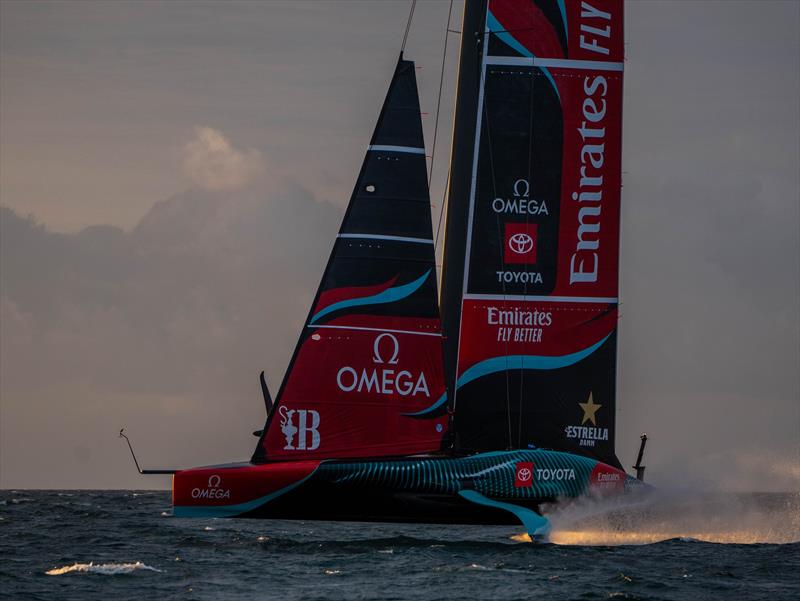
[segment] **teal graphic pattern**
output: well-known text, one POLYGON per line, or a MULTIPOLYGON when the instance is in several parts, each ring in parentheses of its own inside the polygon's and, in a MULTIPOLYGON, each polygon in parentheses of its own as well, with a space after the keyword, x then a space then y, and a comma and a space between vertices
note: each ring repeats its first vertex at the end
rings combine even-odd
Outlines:
POLYGON ((482 453, 462 458, 427 458, 396 460, 344 462, 325 462, 317 469, 316 478, 338 484, 372 489, 381 488, 388 490, 438 494, 456 494, 467 487, 493 499, 545 499, 557 497, 576 497, 587 493, 591 472, 598 462, 592 459, 568 453, 536 449, 482 453), (534 464, 533 481, 530 487, 515 487, 516 467, 519 462, 530 462, 534 464))

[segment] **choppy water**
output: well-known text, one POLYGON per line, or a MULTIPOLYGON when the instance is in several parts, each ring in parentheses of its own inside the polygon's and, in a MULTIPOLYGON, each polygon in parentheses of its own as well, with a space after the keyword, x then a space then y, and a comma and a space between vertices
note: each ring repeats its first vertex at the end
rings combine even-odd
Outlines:
POLYGON ((11 599, 215 599, 490 599, 497 601, 508 599, 682 599, 800 600, 800 499, 798 495, 694 496, 676 495, 620 508, 584 502, 555 512, 553 545, 522 544, 519 528, 180 519, 169 516, 169 493, 118 491, 0 491, 0 597, 11 599))

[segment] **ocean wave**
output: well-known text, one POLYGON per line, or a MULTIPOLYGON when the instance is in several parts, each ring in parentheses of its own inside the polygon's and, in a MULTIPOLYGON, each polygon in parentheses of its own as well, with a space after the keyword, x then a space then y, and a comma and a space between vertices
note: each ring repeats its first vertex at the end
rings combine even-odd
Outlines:
POLYGON ((139 570, 143 570, 157 572, 161 572, 161 570, 147 565, 142 562, 137 561, 133 563, 118 563, 96 564, 94 562, 82 563, 77 562, 72 565, 54 568, 45 572, 46 575, 57 576, 72 573, 90 573, 106 575, 114 575, 129 574, 139 570))

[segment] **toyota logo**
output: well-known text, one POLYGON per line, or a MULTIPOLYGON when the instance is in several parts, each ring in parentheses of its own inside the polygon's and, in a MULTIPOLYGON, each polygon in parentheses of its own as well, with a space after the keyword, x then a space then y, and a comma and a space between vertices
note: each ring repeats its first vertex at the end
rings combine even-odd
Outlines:
POLYGON ((517 477, 519 481, 526 482, 530 480, 532 476, 532 471, 528 468, 522 467, 517 472, 517 477))
POLYGON ((513 252, 521 255, 529 253, 533 248, 534 242, 532 237, 525 233, 516 233, 509 238, 508 243, 509 249, 513 252))

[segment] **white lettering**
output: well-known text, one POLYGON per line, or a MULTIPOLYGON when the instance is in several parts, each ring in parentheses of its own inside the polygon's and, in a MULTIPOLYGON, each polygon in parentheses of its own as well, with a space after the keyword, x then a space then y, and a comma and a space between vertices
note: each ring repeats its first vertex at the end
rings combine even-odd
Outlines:
MULTIPOLYGON (((570 258, 570 284, 597 282, 599 270, 599 258, 603 192, 603 175, 601 171, 605 164, 605 126, 589 127, 587 123, 601 123, 605 117, 607 108, 605 97, 608 90, 607 80, 602 76, 584 78, 584 91, 587 97, 583 100, 583 121, 578 131, 584 143, 581 148, 579 157, 581 161, 579 190, 571 194, 572 200, 582 204, 578 211, 577 243, 574 251, 570 258), (593 96, 599 92, 600 96, 599 103, 593 96), (588 173, 589 169, 594 169, 595 173, 588 173), (592 205, 583 203, 597 203, 592 205)), ((610 14, 602 12, 583 1, 581 15, 596 18, 610 18, 610 14)))
POLYGON ((352 367, 348 366, 341 368, 337 374, 337 384, 340 390, 347 392, 352 391, 356 386, 358 382, 358 376, 356 372, 352 367), (344 384, 342 378, 343 374, 351 374, 352 378, 352 382, 349 386, 344 384))
POLYGON ((498 282, 513 283, 543 283, 543 279, 540 272, 527 272, 505 271, 496 271, 498 282))
MULTIPOLYGON (((597 36, 608 39, 611 35, 611 25, 606 25, 603 29, 581 23, 580 30, 582 32, 579 39, 580 47, 585 50, 605 55, 609 54, 609 48, 600 44, 598 38, 592 36, 597 36)), ((581 2, 581 18, 590 18, 610 20, 612 14, 600 10, 592 6, 587 2, 581 2)))
POLYGON ((576 478, 574 469, 570 468, 536 468, 536 479, 541 481, 560 480, 575 480, 576 478))

